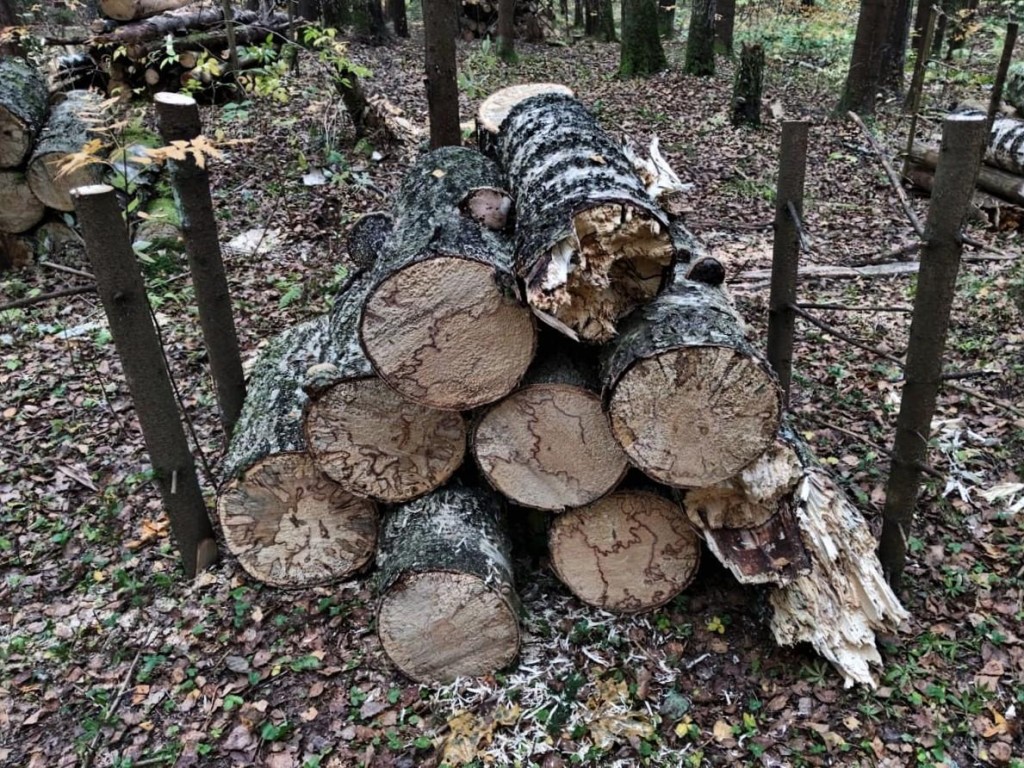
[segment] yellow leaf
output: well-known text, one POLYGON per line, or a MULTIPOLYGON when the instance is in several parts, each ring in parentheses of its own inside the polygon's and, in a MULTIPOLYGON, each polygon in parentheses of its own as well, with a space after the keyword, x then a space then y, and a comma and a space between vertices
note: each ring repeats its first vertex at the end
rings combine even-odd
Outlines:
POLYGON ((93 577, 94 582, 103 582, 106 577, 102 570, 94 570, 92 574, 92 579, 93 577))
POLYGON ((684 738, 689 735, 691 722, 690 718, 687 716, 676 725, 674 729, 675 734, 680 738, 684 738))
POLYGON ((716 741, 723 742, 733 738, 733 731, 731 726, 724 720, 717 720, 713 727, 713 736, 716 741))

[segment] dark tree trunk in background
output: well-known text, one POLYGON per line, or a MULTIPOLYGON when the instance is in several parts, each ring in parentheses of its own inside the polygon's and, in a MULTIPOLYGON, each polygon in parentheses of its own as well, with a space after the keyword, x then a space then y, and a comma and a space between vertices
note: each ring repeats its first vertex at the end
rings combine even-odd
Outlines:
POLYGON ((676 4, 675 0, 658 0, 658 21, 659 33, 663 38, 670 39, 674 38, 676 4))
POLYGON ((430 147, 435 148, 447 145, 458 146, 461 142, 457 78, 455 38, 458 26, 458 7, 455 0, 423 0, 426 82, 430 128, 430 147))
POLYGON ((718 0, 715 27, 715 49, 717 53, 729 56, 733 56, 734 46, 735 8, 735 0, 718 0))
POLYGON ((598 0, 584 0, 584 32, 586 36, 591 37, 596 36, 597 26, 597 12, 598 0))
POLYGON ((882 54, 881 75, 882 85, 900 94, 903 92, 908 40, 911 21, 912 0, 896 0, 890 21, 882 54))
POLYGON ((515 60, 515 48, 514 15, 516 0, 499 0, 498 5, 497 40, 497 52, 499 57, 507 61, 515 60))
POLYGON ((761 107, 763 84, 763 72, 765 60, 764 50, 760 44, 750 44, 744 43, 741 52, 740 61, 736 71, 733 96, 732 125, 737 126, 745 125, 756 128, 761 126, 761 107))
POLYGON ((350 24, 352 19, 350 0, 322 0, 322 12, 325 25, 329 27, 338 27, 350 24))
MULTIPOLYGON (((18 9, 16 0, 0 0, 0 28, 16 26, 19 24, 18 9)), ((0 43, 0 56, 23 56, 24 52, 19 43, 14 40, 8 40, 0 43)))
POLYGON ((689 74, 700 76, 709 76, 715 74, 715 52, 714 48, 715 34, 715 22, 716 4, 715 0, 693 0, 686 51, 685 66, 685 71, 689 74))
POLYGON ((380 0, 355 0, 352 9, 353 23, 358 34, 375 46, 383 45, 388 42, 389 36, 380 0))
POLYGON ((837 108, 839 112, 853 111, 862 114, 874 114, 876 96, 882 85, 883 50, 885 46, 894 4, 888 0, 862 0, 851 61, 844 90, 837 108))
POLYGON ((932 8, 936 3, 932 0, 917 0, 917 4, 913 22, 911 38, 911 45, 916 53, 920 54, 921 46, 932 8))
POLYGON ((584 0, 575 0, 574 7, 574 15, 573 26, 578 28, 584 26, 584 0))
POLYGON ((586 0, 586 12, 585 35, 593 37, 603 42, 615 42, 617 38, 613 14, 612 0, 586 0))
POLYGON ((657 11, 655 0, 623 0, 622 11, 622 38, 619 75, 628 77, 649 75, 666 68, 667 62, 661 43, 658 30, 657 11))
POLYGON ((408 39, 409 35, 406 0, 388 0, 387 6, 388 10, 388 15, 393 25, 395 34, 399 37, 408 39))
POLYGON ((299 0, 296 6, 297 15, 308 21, 315 23, 319 22, 321 15, 320 0, 299 0))

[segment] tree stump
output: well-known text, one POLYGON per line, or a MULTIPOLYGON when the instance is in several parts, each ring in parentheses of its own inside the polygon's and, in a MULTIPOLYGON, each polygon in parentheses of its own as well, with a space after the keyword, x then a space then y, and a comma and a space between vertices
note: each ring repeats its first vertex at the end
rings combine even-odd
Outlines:
POLYGON ((475 676, 493 673, 510 663, 518 652, 520 637, 517 615, 518 609, 500 499, 491 491, 454 483, 416 501, 393 508, 385 516, 377 559, 380 598, 377 616, 377 630, 386 654, 404 674, 419 682, 446 682, 460 676, 475 676))
POLYGON ((652 490, 618 490, 589 505, 568 511, 554 518, 549 529, 549 551, 554 572, 582 602, 613 612, 634 613, 650 610, 668 602, 691 583, 698 569, 700 557, 700 541, 678 502, 652 490))
POLYGON ((735 73, 732 110, 732 125, 737 126, 746 126, 757 128, 761 126, 761 111, 763 84, 763 74, 765 58, 764 50, 760 44, 749 44, 744 41, 741 51, 740 60, 735 73))
POLYGON ((511 273, 509 240, 460 211, 461 204, 477 190, 500 188, 500 174, 496 165, 472 150, 447 146, 421 157, 407 174, 394 206, 395 223, 375 274, 376 279, 363 308, 359 331, 362 346, 376 373, 404 397, 427 406, 450 410, 466 410, 500 399, 518 384, 533 357, 536 343, 534 323, 529 311, 517 301, 511 273))
POLYGON ((23 60, 13 57, 0 57, 0 169, 19 167, 32 150, 35 140, 45 121, 48 109, 48 94, 46 80, 40 72, 23 60))
MULTIPOLYGON (((466 441, 465 423, 460 413, 435 409, 407 400, 374 375, 371 366, 358 343, 357 325, 363 303, 373 284, 372 273, 359 274, 336 303, 329 318, 329 341, 322 346, 319 364, 309 370, 304 385, 310 398, 303 421, 308 447, 318 466, 341 486, 358 495, 391 502, 407 501, 443 485, 462 463, 466 441)), ((378 236, 366 224, 350 242, 378 236)))
POLYGON ((76 91, 68 94, 65 100, 54 107, 40 135, 29 162, 27 172, 28 183, 36 197, 48 207, 65 212, 75 210, 70 193, 71 189, 93 183, 98 175, 96 165, 83 166, 67 174, 61 174, 61 164, 68 156, 81 151, 89 139, 89 122, 98 116, 100 100, 96 95, 87 91, 76 91))
POLYGON ((273 339, 258 360, 249 383, 245 403, 225 460, 225 480, 218 495, 218 510, 227 546, 250 575, 273 585, 297 587, 325 584, 347 577, 365 566, 373 557, 377 532, 377 510, 371 501, 357 498, 324 475, 306 452, 301 429, 301 414, 306 398, 300 383, 307 368, 317 363, 328 335, 327 317, 321 317, 288 330, 273 339))
POLYGON ((476 425, 472 441, 474 455, 481 470, 492 486, 519 505, 543 510, 561 510, 591 503, 613 489, 629 468, 626 456, 612 435, 600 398, 596 367, 578 350, 565 350, 542 343, 541 352, 520 388, 484 413, 476 425))
POLYGON ((515 272, 525 284, 527 302, 540 318, 573 339, 601 343, 613 337, 617 320, 656 295, 671 274, 674 257, 666 216, 648 196, 621 147, 600 129, 591 113, 574 98, 554 92, 530 98, 516 105, 502 124, 499 151, 516 200, 515 272))
POLYGON ((742 321, 723 292, 714 287, 677 278, 672 289, 632 314, 620 327, 620 334, 602 351, 601 376, 613 433, 634 464, 654 479, 677 488, 700 488, 729 478, 763 454, 774 439, 780 423, 781 405, 779 388, 771 371, 746 338, 742 321))

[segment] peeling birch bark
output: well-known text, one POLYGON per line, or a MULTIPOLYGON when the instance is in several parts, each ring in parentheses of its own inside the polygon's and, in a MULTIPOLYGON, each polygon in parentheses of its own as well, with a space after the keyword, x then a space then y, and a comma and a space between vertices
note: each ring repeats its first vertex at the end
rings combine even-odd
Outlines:
POLYGON ((518 600, 514 588, 509 546, 499 496, 488 490, 454 483, 413 502, 392 508, 385 516, 377 558, 380 601, 377 616, 377 630, 386 654, 404 674, 419 682, 446 682, 461 676, 476 676, 493 673, 512 662, 519 650, 518 600))
POLYGON ((525 284, 527 302, 540 318, 572 339, 601 343, 614 337, 618 320, 656 295, 668 281, 675 259, 666 216, 650 198, 620 146, 601 130, 591 113, 572 97, 559 93, 549 93, 523 100, 511 110, 501 126, 498 151, 516 199, 515 273, 525 284))

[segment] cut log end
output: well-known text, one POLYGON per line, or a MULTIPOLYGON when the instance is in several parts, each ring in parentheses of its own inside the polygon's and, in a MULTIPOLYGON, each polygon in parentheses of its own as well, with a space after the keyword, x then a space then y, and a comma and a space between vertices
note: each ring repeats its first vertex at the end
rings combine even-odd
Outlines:
POLYGON ((546 93, 560 93, 570 96, 574 95, 572 90, 564 85, 552 83, 528 83, 507 87, 492 94, 483 101, 479 107, 476 116, 477 137, 480 149, 484 154, 491 155, 494 149, 501 124, 515 105, 529 98, 546 93))
POLYGON ((504 190, 492 187, 481 187, 470 191, 460 205, 460 209, 463 213, 487 228, 496 231, 503 231, 507 226, 513 205, 512 200, 508 193, 504 190))
POLYGON ((8 168, 18 166, 24 158, 31 150, 35 132, 21 120, 7 109, 0 105, 0 168, 8 168))
POLYGON ((28 184, 36 197, 48 206, 62 212, 74 211, 74 204, 71 192, 77 188, 92 185, 98 178, 97 166, 90 165, 77 168, 69 173, 61 173, 61 163, 67 155, 61 154, 34 157, 27 171, 28 184))
POLYGON ((0 231, 17 234, 30 230, 44 218, 45 206, 32 191, 29 181, 21 171, 0 171, 0 231))
POLYGON ((319 467, 331 478, 355 494, 390 502, 406 501, 427 493, 445 483, 463 461, 466 439, 464 419, 457 413, 430 408, 404 399, 378 379, 365 378, 336 384, 310 405, 305 422, 307 444, 319 467))
POLYGON ((633 462, 651 477, 674 487, 699 488, 728 479, 759 457, 774 440, 779 426, 780 410, 777 387, 768 369, 750 356, 729 347, 699 346, 677 349, 637 362, 622 376, 612 392, 609 408, 613 432, 633 462))
POLYGON ((377 532, 377 510, 372 502, 353 496, 322 474, 306 454, 287 453, 272 455, 260 461, 224 487, 218 498, 218 510, 227 546, 238 558, 241 565, 253 577, 270 584, 288 587, 302 587, 327 584, 347 577, 364 567, 374 555, 377 532))
POLYGON ((700 541, 678 504, 655 493, 644 491, 618 491, 592 504, 560 515, 553 520, 549 533, 549 546, 553 568, 561 580, 584 602, 611 611, 632 613, 653 609, 668 602, 690 584, 697 572, 700 556, 700 541))
POLYGON ((379 635, 386 654, 404 674, 419 682, 447 682, 457 677, 489 674, 508 665, 517 656, 520 636, 516 615, 509 601, 477 575, 436 571, 404 574, 382 597, 377 618, 379 635))
POLYGON ((580 387, 554 383, 532 385, 519 390, 488 411, 475 430, 473 444, 477 462, 494 487, 520 505, 544 510, 557 510, 589 504, 611 490, 623 478, 628 466, 627 458, 612 435, 598 395, 580 387))
POLYGON ((546 258, 542 258, 527 279, 527 300, 543 319, 547 316, 554 319, 556 327, 568 327, 581 340, 593 342, 607 341, 615 335, 615 321, 658 294, 673 260, 674 251, 669 234, 660 223, 629 205, 606 204, 584 210, 574 217, 572 235, 554 246, 546 258))
POLYGON ((491 266, 457 257, 439 257, 417 262, 393 274, 376 287, 366 301, 360 328, 362 345, 377 374, 408 399, 437 408, 452 410, 466 410, 501 399, 517 385, 532 360, 536 346, 535 329, 530 312, 500 290, 491 266))

